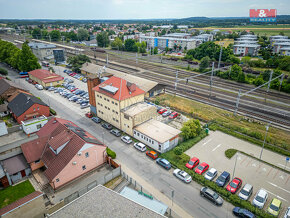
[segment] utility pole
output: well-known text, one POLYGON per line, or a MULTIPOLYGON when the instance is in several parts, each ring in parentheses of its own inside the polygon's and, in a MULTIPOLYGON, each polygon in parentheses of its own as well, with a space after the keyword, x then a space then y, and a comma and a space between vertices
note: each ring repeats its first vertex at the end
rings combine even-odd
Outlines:
POLYGON ((260 158, 258 159, 261 159, 264 148, 265 143, 266 139, 270 124, 272 123, 270 121, 266 127, 266 131, 264 139, 263 144, 260 155, 260 158))
POLYGON ((238 108, 241 95, 241 89, 239 89, 238 95, 236 103, 236 106, 234 114, 236 116, 238 108))
POLYGON ((221 46, 220 55, 219 56, 218 69, 220 69, 220 65, 222 54, 223 46, 221 46))
POLYGON ((212 62, 212 69, 210 79, 210 97, 209 95, 210 99, 212 96, 212 82, 213 78, 214 66, 214 62, 212 62))
POLYGON ((270 86, 272 78, 273 73, 273 69, 270 74, 268 85, 267 90, 265 94, 265 103, 266 101, 266 97, 269 91, 270 86))
POLYGON ((176 94, 177 87, 178 77, 178 69, 176 72, 176 76, 175 89, 175 96, 176 94))

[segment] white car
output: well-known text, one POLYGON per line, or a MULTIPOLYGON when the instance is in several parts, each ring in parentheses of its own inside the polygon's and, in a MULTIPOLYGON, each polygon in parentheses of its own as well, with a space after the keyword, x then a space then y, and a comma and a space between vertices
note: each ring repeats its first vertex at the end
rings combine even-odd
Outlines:
POLYGON ((192 177, 187 173, 179 169, 175 169, 173 172, 173 176, 174 175, 178 178, 186 183, 190 183, 192 181, 192 177))
POLYGON ((43 86, 38 84, 36 84, 35 87, 39 90, 43 90, 43 86))
POLYGON ((143 143, 137 142, 139 143, 134 143, 134 147, 138 150, 142 152, 146 151, 146 147, 143 143))
POLYGON ((208 181, 212 181, 217 175, 217 170, 215 168, 211 168, 210 171, 209 169, 205 175, 205 179, 210 180, 208 181))
POLYGON ((285 213, 284 218, 290 218, 290 208, 289 206, 285 213))
POLYGON ((263 208, 266 202, 268 197, 268 193, 263 189, 260 189, 256 194, 252 202, 252 206, 253 205, 261 209, 263 208))
POLYGON ((132 141, 130 137, 128 136, 122 136, 121 139, 122 141, 128 144, 132 143, 132 141))
POLYGON ((242 199, 244 200, 248 200, 251 195, 253 191, 253 186, 247 183, 248 184, 245 184, 243 188, 241 190, 238 196, 242 199))

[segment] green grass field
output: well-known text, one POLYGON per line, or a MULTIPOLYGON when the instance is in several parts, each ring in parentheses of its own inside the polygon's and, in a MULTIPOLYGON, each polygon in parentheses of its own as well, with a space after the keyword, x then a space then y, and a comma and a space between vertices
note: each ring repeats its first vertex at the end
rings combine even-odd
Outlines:
POLYGON ((5 189, 0 191, 0 208, 2 208, 16 201, 17 200, 22 198, 35 191, 29 180, 27 180, 14 186, 11 186, 5 189))

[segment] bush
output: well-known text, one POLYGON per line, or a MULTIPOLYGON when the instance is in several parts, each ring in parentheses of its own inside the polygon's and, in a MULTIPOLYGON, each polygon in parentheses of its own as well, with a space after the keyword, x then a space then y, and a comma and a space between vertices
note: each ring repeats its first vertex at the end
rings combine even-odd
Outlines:
POLYGON ((181 155, 183 152, 182 148, 178 146, 179 147, 174 148, 174 154, 179 155, 181 155))
POLYGON ((50 112, 52 115, 56 115, 57 114, 56 111, 55 111, 51 108, 50 107, 50 112))
POLYGON ((0 74, 3 75, 8 75, 8 71, 6 69, 2 68, 0 68, 0 74))
POLYGON ((107 155, 113 159, 117 158, 116 157, 116 153, 108 147, 106 149, 107 155))
POLYGON ((230 159, 236 154, 237 150, 235 149, 227 149, 225 152, 225 156, 229 159, 230 159))

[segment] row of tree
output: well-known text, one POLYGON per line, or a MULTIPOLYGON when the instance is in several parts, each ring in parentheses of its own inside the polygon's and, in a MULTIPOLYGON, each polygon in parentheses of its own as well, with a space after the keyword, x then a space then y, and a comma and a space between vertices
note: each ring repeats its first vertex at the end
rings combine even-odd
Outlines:
POLYGON ((37 69, 41 68, 40 63, 39 65, 38 60, 36 57, 32 52, 29 46, 28 47, 28 42, 23 43, 22 48, 22 49, 17 48, 15 45, 9 42, 4 41, 0 40, 0 62, 2 62, 6 63, 15 69, 19 70, 20 71, 28 72, 37 69))

